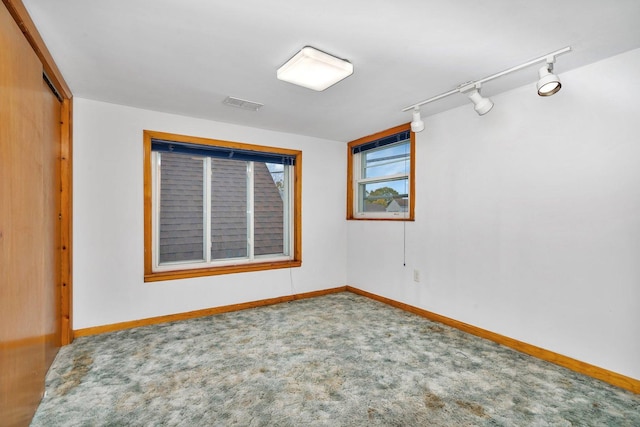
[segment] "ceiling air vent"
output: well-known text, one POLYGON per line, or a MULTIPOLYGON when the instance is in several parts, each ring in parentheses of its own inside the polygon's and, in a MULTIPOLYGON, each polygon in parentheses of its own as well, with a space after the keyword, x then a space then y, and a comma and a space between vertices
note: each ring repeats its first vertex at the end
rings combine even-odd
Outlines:
POLYGON ((237 98, 228 96, 223 102, 225 105, 251 111, 256 111, 264 105, 260 103, 250 101, 237 98))

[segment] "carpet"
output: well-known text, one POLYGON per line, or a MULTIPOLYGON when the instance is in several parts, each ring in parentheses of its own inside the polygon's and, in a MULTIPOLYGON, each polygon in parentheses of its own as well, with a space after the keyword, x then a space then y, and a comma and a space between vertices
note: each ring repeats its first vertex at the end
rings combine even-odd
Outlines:
POLYGON ((412 314, 348 292, 236 312, 79 338, 60 350, 46 378, 46 393, 32 421, 33 426, 430 426, 640 426, 640 396, 412 314))

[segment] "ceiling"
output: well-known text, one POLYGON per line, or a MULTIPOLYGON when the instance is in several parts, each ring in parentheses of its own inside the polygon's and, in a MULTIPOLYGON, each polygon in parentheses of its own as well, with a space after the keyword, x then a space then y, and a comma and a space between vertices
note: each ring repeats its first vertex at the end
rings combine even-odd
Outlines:
MULTIPOLYGON (((23 0, 74 96, 195 117, 341 141, 349 141, 411 120, 410 113, 403 113, 401 108, 450 90, 465 82, 481 78, 570 45, 574 51, 558 57, 554 71, 562 77, 563 72, 640 46, 640 0, 486 0, 321 0, 180 0, 23 0), (307 44, 350 61, 354 66, 354 75, 320 93, 277 80, 276 69, 307 44), (257 113, 222 105, 227 95, 265 104, 257 113)), ((527 84, 535 85, 537 65, 483 85, 483 95, 490 96, 527 84)), ((465 96, 455 95, 422 107, 424 117, 467 103, 471 114, 476 115, 465 96)))

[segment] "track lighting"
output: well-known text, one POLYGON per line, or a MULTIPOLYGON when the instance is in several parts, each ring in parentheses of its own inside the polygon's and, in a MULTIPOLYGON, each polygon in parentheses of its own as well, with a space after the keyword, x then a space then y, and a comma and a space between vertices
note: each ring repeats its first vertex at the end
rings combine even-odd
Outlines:
POLYGON ((481 83, 470 83, 472 84, 467 84, 460 87, 459 90, 461 93, 466 94, 473 103, 475 111, 480 115, 483 115, 487 113, 493 108, 494 104, 490 99, 483 97, 480 93, 481 83))
POLYGON ((425 127, 424 121, 421 119, 420 110, 417 106, 413 112, 413 119, 411 123, 411 130, 415 133, 423 131, 425 127))
POLYGON ((420 108, 421 106, 444 98, 457 93, 461 93, 466 94, 473 103, 475 111, 480 115, 484 115, 492 109, 493 103, 490 99, 483 97, 480 93, 480 88, 482 84, 495 79, 522 69, 546 60, 546 65, 539 70, 539 79, 536 86, 540 96, 549 96, 554 94, 560 90, 561 86, 560 80, 553 72, 553 65, 557 56, 571 51, 571 47, 569 46, 564 48, 516 66, 478 80, 462 84, 456 88, 412 105, 406 107, 401 111, 406 112, 413 109, 413 120, 411 126, 421 130, 424 128, 424 123, 420 117, 420 108))
POLYGON ((538 95, 543 96, 550 96, 558 92, 561 88, 561 83, 559 79, 556 75, 552 73, 553 69, 553 64, 555 60, 555 57, 551 57, 551 58, 547 60, 547 64, 539 70, 539 79, 537 83, 537 87, 538 95))

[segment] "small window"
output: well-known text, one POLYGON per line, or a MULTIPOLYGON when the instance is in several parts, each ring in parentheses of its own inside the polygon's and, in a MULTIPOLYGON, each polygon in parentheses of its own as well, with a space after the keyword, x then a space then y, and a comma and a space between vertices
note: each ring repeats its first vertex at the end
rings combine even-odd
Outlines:
POLYGON ((400 126, 348 143, 348 166, 347 219, 408 220, 414 220, 414 136, 409 124, 400 126))
POLYGON ((152 281, 288 267, 301 266, 300 249, 301 152, 299 151, 145 131, 144 135, 145 159, 145 281, 152 281))

